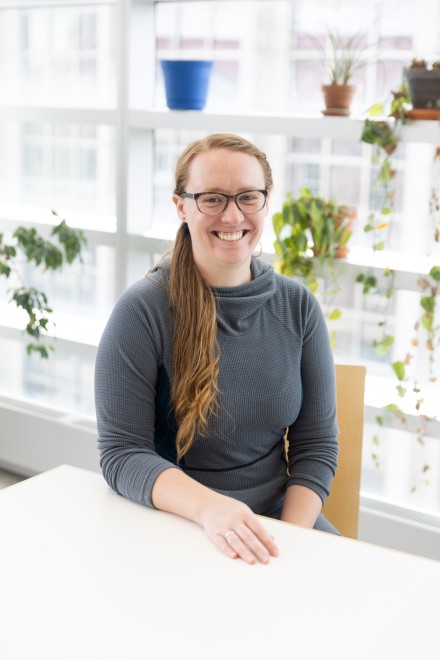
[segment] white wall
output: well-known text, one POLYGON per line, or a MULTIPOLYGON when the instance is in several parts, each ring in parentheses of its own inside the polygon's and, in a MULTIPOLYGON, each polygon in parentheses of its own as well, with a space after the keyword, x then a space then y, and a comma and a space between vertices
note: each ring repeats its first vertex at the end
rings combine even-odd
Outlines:
POLYGON ((100 471, 97 450, 97 435, 96 426, 93 422, 77 419, 65 414, 29 404, 9 401, 2 397, 0 401, 0 466, 26 476, 32 476, 62 464, 66 464, 94 471, 100 471))

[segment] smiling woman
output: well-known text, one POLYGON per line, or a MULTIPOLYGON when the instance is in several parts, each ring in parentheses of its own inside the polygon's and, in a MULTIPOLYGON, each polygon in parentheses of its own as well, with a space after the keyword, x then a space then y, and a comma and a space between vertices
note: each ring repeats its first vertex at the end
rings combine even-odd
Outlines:
POLYGON ((255 514, 262 514, 337 534, 320 512, 329 491, 337 460, 335 380, 333 360, 324 318, 315 298, 305 286, 274 272, 271 266, 252 256, 261 236, 273 185, 271 169, 264 153, 242 137, 220 133, 190 143, 177 162, 173 200, 181 222, 173 249, 147 277, 128 289, 118 301, 102 337, 96 361, 96 402, 102 470, 110 486, 121 494, 146 505, 175 513, 199 523, 216 546, 229 557, 265 563, 278 554, 277 546, 255 514), (288 456, 284 446, 285 428, 290 428, 288 456))

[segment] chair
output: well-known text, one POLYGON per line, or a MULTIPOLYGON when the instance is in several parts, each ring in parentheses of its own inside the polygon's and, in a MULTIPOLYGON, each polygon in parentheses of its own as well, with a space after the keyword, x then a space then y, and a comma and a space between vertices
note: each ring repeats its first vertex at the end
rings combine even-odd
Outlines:
POLYGON ((337 472, 332 484, 331 492, 323 508, 323 513, 334 526, 340 531, 343 536, 357 539, 358 529, 361 471, 363 427, 364 421, 364 395, 366 368, 362 366, 346 365, 336 365, 337 411, 340 447, 337 472))

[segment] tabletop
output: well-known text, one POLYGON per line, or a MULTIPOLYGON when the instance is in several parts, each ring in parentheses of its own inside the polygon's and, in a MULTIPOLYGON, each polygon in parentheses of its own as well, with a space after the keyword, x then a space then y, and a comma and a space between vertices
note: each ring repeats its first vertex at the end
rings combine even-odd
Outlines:
POLYGON ((438 635, 440 628, 440 563, 435 561, 263 518, 263 522, 276 539, 281 554, 267 565, 250 565, 223 556, 195 523, 130 502, 111 491, 100 474, 63 466, 0 491, 0 660, 99 660, 178 659, 267 660, 278 657, 294 657, 300 660, 330 658, 357 660, 440 658, 438 635))

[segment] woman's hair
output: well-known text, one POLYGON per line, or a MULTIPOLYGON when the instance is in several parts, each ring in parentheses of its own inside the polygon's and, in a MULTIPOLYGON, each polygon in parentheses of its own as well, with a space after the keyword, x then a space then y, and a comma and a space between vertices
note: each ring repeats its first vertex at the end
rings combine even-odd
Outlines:
MULTIPOLYGON (((203 434, 211 417, 218 409, 218 378, 220 353, 217 337, 216 302, 212 291, 196 267, 193 257, 191 238, 187 223, 182 222, 177 234, 174 246, 170 256, 169 295, 173 319, 173 371, 171 397, 175 416, 179 426, 176 438, 177 457, 178 461, 184 456, 190 447, 196 434, 203 434)), ((185 149, 177 161, 175 173, 175 195, 184 192, 189 176, 190 166, 196 156, 210 150, 221 149, 248 154, 255 157, 262 166, 266 188, 270 191, 273 186, 272 172, 265 155, 254 145, 240 136, 229 134, 213 134, 192 143, 185 149)))

